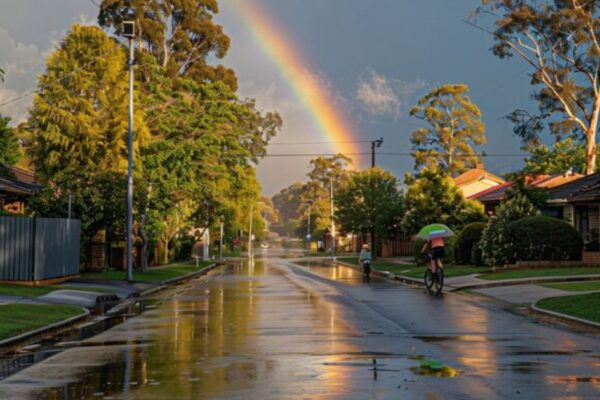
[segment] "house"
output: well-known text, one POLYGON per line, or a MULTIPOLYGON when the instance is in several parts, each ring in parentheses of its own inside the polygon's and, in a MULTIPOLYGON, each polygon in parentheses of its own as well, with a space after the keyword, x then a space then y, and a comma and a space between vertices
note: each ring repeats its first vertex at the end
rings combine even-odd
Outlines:
POLYGON ((587 250, 597 251, 600 250, 599 238, 600 224, 600 173, 595 173, 550 189, 550 198, 548 202, 549 207, 555 210, 555 216, 563 219, 567 221, 577 229, 584 239, 587 250))
POLYGON ((457 188, 463 193, 464 197, 468 198, 468 197, 505 183, 505 180, 485 170, 483 164, 479 164, 475 167, 454 178, 454 182, 457 188))
MULTIPOLYGON (((507 198, 508 191, 514 186, 514 182, 506 182, 502 184, 488 189, 479 193, 476 193, 466 198, 473 200, 476 200, 483 204, 486 214, 493 214, 495 209, 501 202, 507 198)), ((526 177, 526 185, 533 188, 551 189, 564 184, 575 181, 583 177, 583 175, 572 173, 568 173, 566 174, 540 175, 526 177)))
POLYGON ((26 199, 44 187, 37 183, 32 172, 16 167, 5 167, 0 172, 0 209, 13 214, 23 214, 25 211, 25 203, 26 199))

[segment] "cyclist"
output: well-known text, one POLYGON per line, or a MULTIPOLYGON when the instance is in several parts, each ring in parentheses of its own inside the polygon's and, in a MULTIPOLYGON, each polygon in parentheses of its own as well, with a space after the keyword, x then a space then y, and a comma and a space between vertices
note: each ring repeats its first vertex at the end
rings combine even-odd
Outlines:
POLYGON ((422 253, 425 253, 428 247, 431 249, 431 257, 430 268, 435 275, 438 267, 443 269, 442 261, 444 257, 445 253, 444 240, 443 238, 433 238, 425 243, 422 249, 422 253))
POLYGON ((369 250, 369 245, 367 244, 363 244, 361 252, 359 258, 359 262, 361 263, 363 272, 366 277, 368 278, 370 274, 371 270, 371 260, 372 256, 370 251, 369 250))

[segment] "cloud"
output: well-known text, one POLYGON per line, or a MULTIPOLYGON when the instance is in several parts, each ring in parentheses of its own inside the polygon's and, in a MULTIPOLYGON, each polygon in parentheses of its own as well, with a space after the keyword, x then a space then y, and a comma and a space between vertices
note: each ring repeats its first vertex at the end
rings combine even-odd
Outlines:
MULTIPOLYGON (((30 91, 35 88, 37 80, 37 75, 43 71, 45 55, 35 45, 29 44, 29 45, 18 42, 12 37, 6 29, 0 28, 0 60, 4 60, 0 66, 5 70, 5 81, 0 83, 0 104, 18 97, 30 91)), ((13 125, 24 120, 27 114, 27 110, 33 96, 29 96, 22 99, 11 103, 0 108, 0 114, 11 117, 13 125)))
POLYGON ((390 116, 395 119, 399 118, 404 108, 416 91, 426 85, 425 81, 406 82, 396 79, 391 79, 382 74, 375 71, 371 71, 366 79, 364 78, 359 79, 356 91, 356 98, 363 108, 368 112, 376 116, 390 116))

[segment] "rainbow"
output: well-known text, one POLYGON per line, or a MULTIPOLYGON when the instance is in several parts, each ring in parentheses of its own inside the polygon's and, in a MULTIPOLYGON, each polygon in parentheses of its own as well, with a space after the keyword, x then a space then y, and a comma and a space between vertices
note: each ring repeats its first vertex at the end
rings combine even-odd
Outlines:
POLYGON ((297 99, 302 102, 311 115, 322 134, 329 141, 334 142, 335 151, 341 153, 349 155, 358 153, 365 150, 360 148, 358 143, 353 143, 357 138, 348 119, 341 110, 337 109, 333 100, 327 90, 323 88, 323 83, 310 71, 314 71, 284 30, 269 15, 266 9, 259 6, 257 1, 247 0, 232 1, 226 0, 221 3, 226 4, 238 15, 265 53, 274 63, 293 91, 297 99))

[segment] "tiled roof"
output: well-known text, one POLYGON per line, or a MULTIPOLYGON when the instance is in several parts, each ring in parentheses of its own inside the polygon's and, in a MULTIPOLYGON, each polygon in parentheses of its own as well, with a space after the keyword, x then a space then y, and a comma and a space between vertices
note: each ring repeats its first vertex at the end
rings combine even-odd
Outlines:
POLYGON ((481 168, 473 168, 454 178, 454 182, 456 186, 461 186, 471 182, 478 181, 484 179, 489 179, 497 182, 500 184, 505 182, 505 180, 481 168))
POLYGON ((581 178, 550 189, 550 201, 558 202, 563 201, 587 201, 600 199, 600 173, 593 174, 581 177, 581 178))
POLYGON ((36 183, 33 173, 16 167, 8 167, 5 173, 0 176, 0 193, 4 193, 20 195, 29 195, 43 188, 43 186, 36 183))

